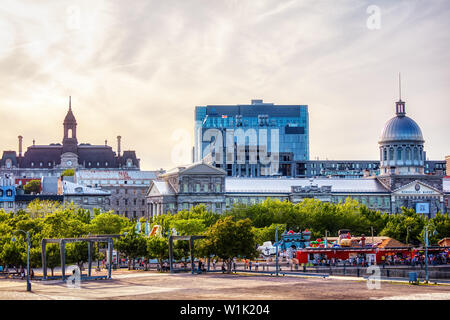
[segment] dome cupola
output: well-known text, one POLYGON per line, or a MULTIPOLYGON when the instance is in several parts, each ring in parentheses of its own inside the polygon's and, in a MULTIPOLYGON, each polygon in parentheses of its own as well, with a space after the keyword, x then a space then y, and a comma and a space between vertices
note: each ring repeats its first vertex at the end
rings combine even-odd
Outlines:
POLYGON ((424 173, 424 164, 426 156, 424 149, 424 139, 419 125, 412 119, 406 115, 405 102, 400 99, 396 103, 396 116, 390 119, 385 125, 382 132, 379 143, 380 147, 380 163, 381 175, 388 175, 392 174, 403 175, 415 175, 424 173))

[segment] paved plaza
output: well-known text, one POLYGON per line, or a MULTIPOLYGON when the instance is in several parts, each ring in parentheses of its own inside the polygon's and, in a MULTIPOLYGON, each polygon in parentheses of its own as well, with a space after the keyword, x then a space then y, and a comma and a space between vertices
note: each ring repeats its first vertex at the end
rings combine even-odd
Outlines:
POLYGON ((23 300, 27 299, 60 300, 124 299, 201 300, 205 299, 232 300, 251 300, 255 299, 266 300, 294 300, 329 299, 333 300, 348 299, 362 299, 366 300, 377 299, 450 299, 450 285, 412 285, 402 282, 381 282, 381 289, 369 290, 365 280, 353 278, 333 277, 328 278, 283 276, 277 277, 264 275, 226 274, 221 273, 194 275, 183 273, 176 274, 136 271, 121 271, 113 274, 113 280, 82 281, 80 288, 69 288, 66 283, 57 280, 41 281, 33 281, 31 293, 26 292, 26 284, 25 280, 5 279, 0 279, 0 299, 12 299, 23 300))

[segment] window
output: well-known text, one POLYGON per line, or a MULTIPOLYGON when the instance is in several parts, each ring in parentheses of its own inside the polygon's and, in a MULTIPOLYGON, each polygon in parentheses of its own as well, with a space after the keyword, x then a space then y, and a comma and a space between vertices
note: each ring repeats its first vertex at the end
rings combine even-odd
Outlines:
POLYGON ((128 205, 128 199, 124 199, 125 206, 126 205, 128 205))
POLYGON ((6 192, 6 196, 9 197, 13 196, 12 195, 12 190, 7 190, 6 192))
POLYGON ((397 153, 397 160, 402 160, 402 154, 403 150, 402 148, 398 148, 397 153))
POLYGON ((3 197, 4 195, 4 191, 0 189, 0 197, 3 197))
POLYGON ((142 199, 142 205, 145 205, 145 199, 142 199))
POLYGON ((198 184, 195 184, 196 188, 196 192, 200 192, 200 184, 196 183, 198 184))
POLYGON ((411 150, 410 148, 406 148, 406 154, 405 156, 407 157, 404 159, 408 161, 411 160, 411 150))
POLYGON ((13 202, 8 202, 8 208, 13 208, 13 202))
POLYGON ((118 200, 116 200, 116 205, 119 206, 120 205, 120 201, 118 200))
POLYGON ((187 193, 188 191, 188 185, 189 184, 185 183, 183 185, 183 192, 187 193))
POLYGON ((88 198, 86 197, 84 198, 83 199, 83 203, 86 204, 88 203, 88 198))
POLYGON ((216 192, 221 192, 221 185, 222 184, 218 183, 216 185, 216 192))
POLYGON ((134 205, 137 205, 137 199, 134 199, 133 202, 134 205))
POLYGON ((204 192, 208 192, 208 184, 205 184, 204 187, 204 192))
POLYGON ((3 202, 0 202, 0 208, 3 208, 3 202))
POLYGON ((390 161, 394 160, 394 150, 395 149, 391 148, 389 150, 389 160, 392 160, 390 161))

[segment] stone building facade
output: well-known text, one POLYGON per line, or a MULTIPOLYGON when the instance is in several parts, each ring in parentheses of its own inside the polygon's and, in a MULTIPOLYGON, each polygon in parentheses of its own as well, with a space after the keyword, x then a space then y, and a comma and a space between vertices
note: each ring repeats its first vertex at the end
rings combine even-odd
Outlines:
POLYGON ((225 171, 205 163, 198 163, 184 167, 179 167, 164 174, 159 177, 159 181, 153 181, 151 184, 147 194, 147 203, 150 216, 155 216, 171 212, 176 212, 184 210, 189 210, 198 205, 204 204, 209 210, 220 213, 224 210, 225 200, 225 171))
POLYGON ((138 219, 142 217, 148 217, 149 213, 146 201, 146 195, 151 182, 157 178, 163 171, 139 171, 117 170, 106 170, 77 170, 75 177, 77 183, 90 187, 106 191, 110 193, 110 201, 109 210, 112 210, 116 213, 131 219, 138 219))

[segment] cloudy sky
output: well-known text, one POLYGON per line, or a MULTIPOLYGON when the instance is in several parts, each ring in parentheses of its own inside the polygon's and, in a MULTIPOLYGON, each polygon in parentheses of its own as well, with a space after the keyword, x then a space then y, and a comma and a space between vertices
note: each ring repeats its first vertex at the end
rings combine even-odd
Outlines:
POLYGON ((78 122, 77 134, 79 143, 104 144, 105 139, 116 150, 116 135, 122 135, 122 149, 136 150, 143 169, 170 168, 177 164, 189 162, 193 143, 194 107, 198 105, 249 103, 252 98, 280 104, 308 104, 310 116, 310 156, 331 159, 379 159, 377 142, 384 124, 394 113, 395 102, 398 98, 398 72, 402 74, 402 98, 406 101, 407 113, 420 124, 425 138, 428 158, 442 161, 450 152, 450 2, 446 0, 414 1, 252 0, 78 1, 2 0, 0 11, 0 150, 17 149, 17 135, 23 135, 25 145, 61 142, 63 133, 62 122, 68 107, 68 95, 72 96, 72 107, 78 122))

